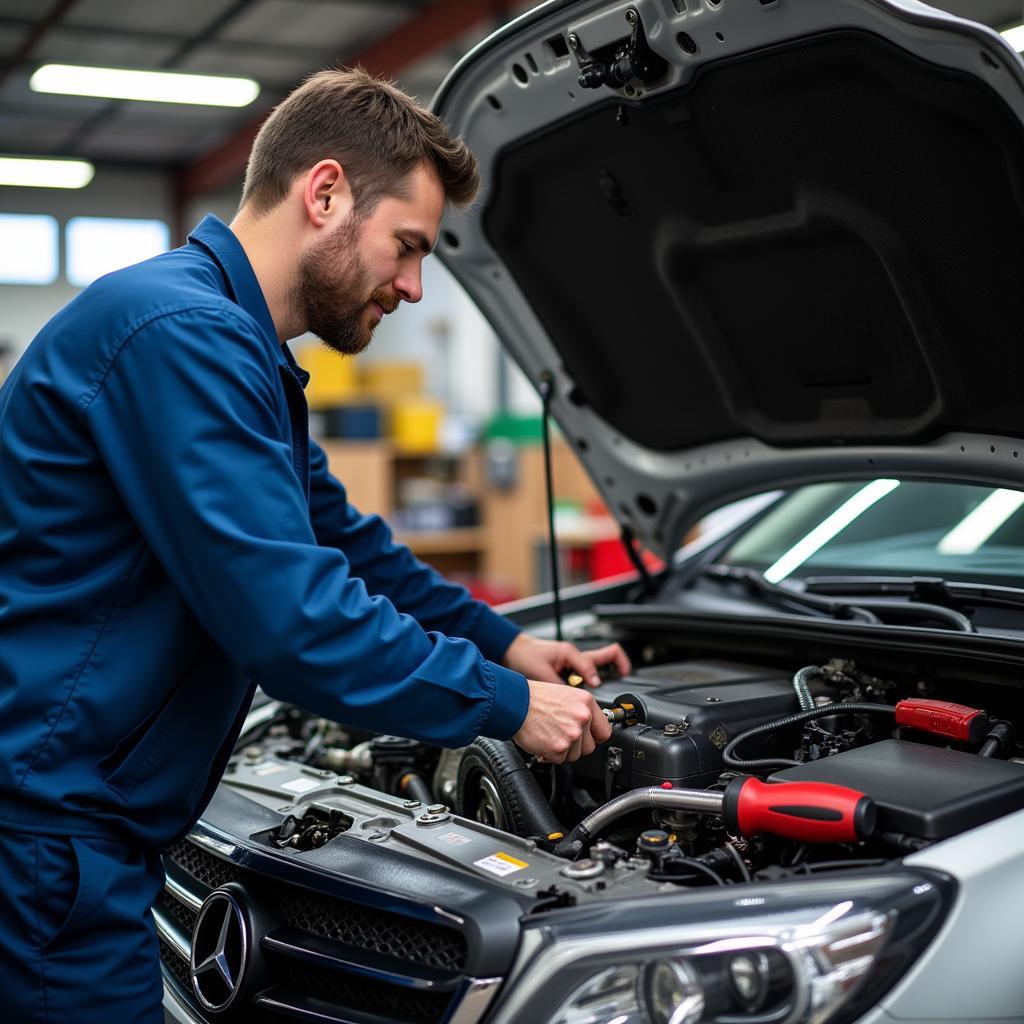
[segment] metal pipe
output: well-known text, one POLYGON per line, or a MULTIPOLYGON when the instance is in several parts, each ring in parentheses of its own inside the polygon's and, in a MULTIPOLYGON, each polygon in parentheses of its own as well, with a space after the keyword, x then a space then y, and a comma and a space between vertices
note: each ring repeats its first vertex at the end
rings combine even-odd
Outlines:
POLYGON ((586 817, 575 827, 568 838, 570 842, 576 839, 591 839, 606 829, 611 823, 636 810, 658 808, 693 811, 700 813, 721 814, 724 795, 720 792, 691 789, 665 789, 655 786, 630 791, 615 798, 586 817))

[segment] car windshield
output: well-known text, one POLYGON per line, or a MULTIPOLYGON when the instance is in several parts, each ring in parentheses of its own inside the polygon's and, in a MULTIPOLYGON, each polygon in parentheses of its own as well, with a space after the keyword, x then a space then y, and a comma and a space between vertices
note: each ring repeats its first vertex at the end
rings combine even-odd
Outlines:
POLYGON ((758 570, 772 583, 821 575, 939 576, 945 579, 1024 586, 1024 491, 970 485, 884 479, 822 483, 802 487, 785 495, 738 539, 720 561, 758 570))

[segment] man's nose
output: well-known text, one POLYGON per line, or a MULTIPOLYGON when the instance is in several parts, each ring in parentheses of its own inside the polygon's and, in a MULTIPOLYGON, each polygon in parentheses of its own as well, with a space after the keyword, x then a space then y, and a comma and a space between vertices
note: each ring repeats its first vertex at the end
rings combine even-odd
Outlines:
POLYGON ((420 301, 422 297, 421 273, 418 266, 414 269, 403 270, 395 279, 393 283, 394 289, 403 301, 414 303, 420 301))

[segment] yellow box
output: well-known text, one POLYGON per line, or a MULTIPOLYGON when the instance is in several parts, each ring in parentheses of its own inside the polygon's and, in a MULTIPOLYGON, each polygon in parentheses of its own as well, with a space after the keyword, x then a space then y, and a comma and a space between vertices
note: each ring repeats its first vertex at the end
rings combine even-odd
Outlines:
POLYGON ((442 420, 444 415, 444 407, 439 401, 425 398, 401 399, 393 405, 391 419, 392 438, 397 450, 405 453, 422 454, 431 454, 439 450, 442 420))
POLYGON ((305 391, 308 404, 313 409, 329 407, 350 402, 359 396, 358 376, 356 362, 352 357, 341 355, 320 344, 303 344, 296 352, 296 359, 303 368, 309 372, 310 378, 305 391))
POLYGON ((421 363, 413 361, 378 361, 361 365, 361 386, 364 397, 375 400, 382 404, 389 405, 404 399, 421 396, 424 389, 424 368, 421 363))

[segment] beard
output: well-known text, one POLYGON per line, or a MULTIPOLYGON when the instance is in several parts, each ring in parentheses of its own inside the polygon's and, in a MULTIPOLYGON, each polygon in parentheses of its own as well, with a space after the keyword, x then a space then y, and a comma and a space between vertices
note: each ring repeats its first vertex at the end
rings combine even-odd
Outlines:
POLYGON ((315 246, 305 251, 300 258, 294 296, 295 308, 302 312, 307 329, 335 351, 343 355, 357 355, 367 348, 378 323, 369 307, 375 301, 387 312, 392 312, 398 305, 398 297, 387 289, 370 289, 369 274, 359 255, 358 245, 361 221, 352 214, 339 227, 315 246))

